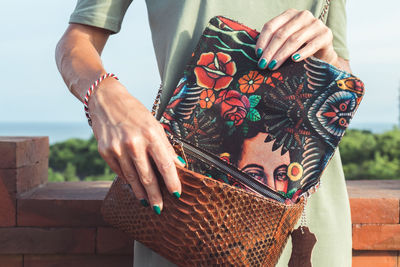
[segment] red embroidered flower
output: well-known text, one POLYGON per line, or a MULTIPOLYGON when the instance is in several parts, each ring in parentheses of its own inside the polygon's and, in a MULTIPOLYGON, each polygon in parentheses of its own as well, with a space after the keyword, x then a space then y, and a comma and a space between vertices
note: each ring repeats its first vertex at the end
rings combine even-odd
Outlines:
POLYGON ((276 83, 284 81, 283 80, 283 78, 281 73, 279 72, 275 72, 271 74, 271 76, 266 79, 266 84, 270 85, 270 86, 275 88, 276 87, 276 83))
POLYGON ((256 71, 250 71, 249 73, 243 76, 238 80, 240 91, 243 93, 253 93, 259 88, 262 83, 264 79, 264 77, 256 71))
POLYGON ((220 92, 219 97, 215 103, 221 103, 221 116, 226 120, 233 121, 235 126, 237 126, 241 124, 246 116, 249 109, 250 105, 249 99, 245 96, 234 90, 227 90, 220 92))
POLYGON ((228 87, 232 80, 233 80, 232 76, 236 73, 236 66, 234 62, 231 57, 227 54, 220 52, 216 53, 212 52, 202 54, 197 62, 197 66, 193 69, 196 76, 198 85, 209 89, 220 90, 228 87))
POLYGON ((212 106, 215 101, 215 95, 213 90, 209 89, 207 90, 203 90, 200 95, 200 99, 199 103, 201 108, 205 109, 206 108, 208 109, 212 107, 212 106))

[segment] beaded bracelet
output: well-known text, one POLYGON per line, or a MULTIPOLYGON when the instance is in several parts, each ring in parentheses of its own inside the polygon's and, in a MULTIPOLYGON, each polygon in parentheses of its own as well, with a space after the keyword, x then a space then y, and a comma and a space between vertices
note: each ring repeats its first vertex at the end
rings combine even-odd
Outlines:
POLYGON ((92 126, 92 121, 89 113, 88 102, 90 97, 94 90, 99 84, 101 82, 105 79, 109 77, 113 77, 117 80, 119 79, 112 73, 108 73, 103 75, 93 83, 87 91, 85 98, 84 96, 83 106, 84 104, 84 109, 86 116, 87 117, 89 126, 92 126))

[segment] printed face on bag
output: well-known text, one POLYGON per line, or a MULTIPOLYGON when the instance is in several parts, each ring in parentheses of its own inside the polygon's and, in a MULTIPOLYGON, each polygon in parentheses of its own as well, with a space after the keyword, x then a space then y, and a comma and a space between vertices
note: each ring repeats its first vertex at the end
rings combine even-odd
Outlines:
POLYGON ((273 189, 286 193, 288 185, 287 168, 290 163, 290 156, 288 151, 281 156, 281 147, 273 152, 272 149, 273 141, 269 142, 265 142, 265 140, 268 135, 267 133, 258 133, 255 137, 249 138, 244 140, 241 157, 238 162, 238 168, 259 180, 273 189))

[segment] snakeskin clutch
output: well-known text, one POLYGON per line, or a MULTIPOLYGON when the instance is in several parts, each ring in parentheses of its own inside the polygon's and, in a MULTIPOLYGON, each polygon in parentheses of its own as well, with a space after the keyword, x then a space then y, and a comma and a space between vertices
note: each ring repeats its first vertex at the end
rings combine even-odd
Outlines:
POLYGON ((163 212, 159 215, 154 214, 151 209, 142 207, 134 196, 130 186, 120 178, 115 179, 103 203, 102 210, 105 221, 126 232, 132 237, 179 266, 275 266, 293 228, 301 215, 306 198, 318 188, 320 176, 331 158, 362 98, 364 92, 363 83, 354 76, 315 58, 296 63, 289 60, 276 71, 258 69, 254 49, 258 32, 221 16, 212 18, 205 30, 160 121, 169 135, 177 151, 188 163, 188 168, 177 167, 182 186, 182 197, 177 200, 168 193, 162 179, 159 180, 164 202, 163 212))

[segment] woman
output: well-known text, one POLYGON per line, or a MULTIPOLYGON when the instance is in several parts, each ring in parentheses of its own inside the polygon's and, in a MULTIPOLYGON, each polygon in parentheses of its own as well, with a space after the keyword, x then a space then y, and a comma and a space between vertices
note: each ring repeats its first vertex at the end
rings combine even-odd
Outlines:
POLYGON ((265 142, 268 133, 259 133, 255 136, 244 140, 242 147, 242 154, 237 164, 238 168, 254 177, 270 187, 280 192, 287 193, 288 182, 287 169, 290 163, 290 158, 289 151, 286 151, 282 156, 281 153, 282 147, 274 151, 272 148, 274 141, 265 142), (263 158, 259 156, 263 154, 263 158))
MULTIPOLYGON (((189 1, 177 0, 147 0, 150 25, 160 73, 165 88, 162 98, 160 112, 164 109, 201 34, 203 29, 210 18, 216 15, 222 15, 239 21, 253 28, 261 30, 255 52, 260 58, 259 67, 263 69, 268 68, 276 70, 288 58, 298 61, 312 55, 350 72, 345 37, 346 15, 343 0, 333 0, 331 4, 325 25, 315 18, 322 12, 325 1, 321 0, 260 1, 218 0, 189 1)), ((115 172, 131 184, 135 195, 144 204, 150 203, 156 213, 162 212, 162 198, 151 164, 153 160, 162 175, 168 190, 178 198, 181 192, 181 187, 174 164, 181 164, 167 140, 159 123, 141 103, 117 80, 108 78, 101 82, 92 95, 89 102, 89 110, 92 120, 93 131, 98 143, 99 153, 115 172)), ((76 8, 70 19, 70 24, 56 49, 57 65, 68 87, 77 98, 82 102, 88 87, 106 71, 102 64, 100 56, 110 34, 118 32, 125 12, 131 0, 79 0, 76 8)), ((308 225, 319 241, 315 246, 312 259, 314 266, 351 266, 351 229, 349 205, 339 153, 336 153, 321 179, 324 185, 310 200, 307 207, 308 225)), ((172 266, 165 259, 136 242, 135 247, 135 266, 172 266)), ((287 245, 277 266, 287 266, 291 246, 287 245)))

